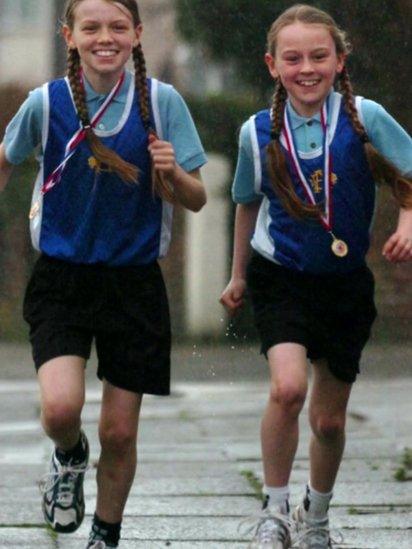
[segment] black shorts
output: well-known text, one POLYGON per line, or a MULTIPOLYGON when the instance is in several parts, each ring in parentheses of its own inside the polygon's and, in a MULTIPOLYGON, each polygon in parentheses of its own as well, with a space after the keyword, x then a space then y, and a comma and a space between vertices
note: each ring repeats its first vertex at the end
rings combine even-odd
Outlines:
POLYGON ((158 262, 140 266, 110 267, 102 265, 77 265, 42 255, 36 263, 26 291, 23 310, 24 317, 30 326, 30 337, 36 370, 47 361, 60 356, 71 355, 89 359, 93 339, 95 339, 98 362, 98 377, 106 380, 117 387, 138 393, 165 395, 170 393, 170 349, 171 343, 169 310, 166 290, 158 262))
POLYGON ((376 310, 374 302, 374 277, 366 265, 348 273, 340 274, 314 275, 291 270, 276 264, 255 253, 248 267, 247 278, 248 288, 251 298, 256 325, 261 339, 261 351, 266 355, 269 348, 276 344, 288 342, 299 343, 307 349, 308 358, 312 360, 326 359, 330 370, 338 379, 350 383, 354 382, 359 369, 361 353, 370 335, 371 326, 376 317, 376 310))

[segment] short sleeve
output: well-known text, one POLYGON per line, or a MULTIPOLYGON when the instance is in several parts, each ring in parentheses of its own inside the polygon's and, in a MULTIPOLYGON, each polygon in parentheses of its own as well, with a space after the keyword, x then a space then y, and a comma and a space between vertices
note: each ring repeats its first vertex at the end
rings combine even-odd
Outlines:
POLYGON ((244 123, 240 131, 239 142, 239 149, 236 170, 232 187, 232 197, 235 203, 249 203, 260 199, 261 197, 255 190, 255 174, 254 157, 251 136, 251 120, 244 123))
POLYGON ((399 123, 379 104, 371 100, 363 99, 361 103, 361 113, 364 125, 370 140, 373 146, 405 175, 412 176, 412 139, 399 123))
POLYGON ((176 161, 187 173, 199 168, 207 162, 206 156, 194 123, 188 108, 181 95, 177 92, 173 86, 159 82, 159 108, 161 123, 164 130, 164 139, 172 144, 175 152, 176 161))
POLYGON ((42 88, 37 88, 31 92, 9 124, 6 129, 4 139, 5 152, 7 160, 12 164, 18 165, 25 160, 40 144, 42 140, 43 108, 43 93, 42 88))

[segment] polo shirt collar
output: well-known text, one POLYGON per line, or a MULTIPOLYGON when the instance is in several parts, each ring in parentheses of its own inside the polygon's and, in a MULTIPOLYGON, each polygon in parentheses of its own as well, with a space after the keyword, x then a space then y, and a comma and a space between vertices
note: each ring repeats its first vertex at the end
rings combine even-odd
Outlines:
MULTIPOLYGON (((126 102, 128 91, 132 76, 130 72, 126 70, 125 78, 120 89, 112 101, 121 104, 125 104, 126 102)), ((87 102, 97 101, 102 103, 106 98, 108 94, 103 94, 96 92, 88 81, 86 77, 84 77, 84 81, 86 94, 86 98, 87 102)))
MULTIPOLYGON (((292 130, 294 130, 308 123, 308 122, 312 122, 320 124, 321 120, 320 112, 319 112, 312 116, 308 117, 302 116, 298 114, 292 105, 289 98, 286 103, 290 117, 291 125, 292 130)), ((330 96, 334 93, 333 88, 328 96, 327 101, 329 101, 330 96)))

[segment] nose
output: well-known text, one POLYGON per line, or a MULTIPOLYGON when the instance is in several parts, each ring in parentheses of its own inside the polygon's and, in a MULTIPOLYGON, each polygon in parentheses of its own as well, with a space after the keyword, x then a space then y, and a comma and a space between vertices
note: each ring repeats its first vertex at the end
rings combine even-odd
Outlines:
POLYGON ((313 72, 313 66, 311 60, 308 58, 303 58, 301 66, 301 72, 305 73, 309 73, 313 72))
POLYGON ((100 42, 107 43, 112 41, 112 36, 110 31, 111 30, 105 27, 102 27, 100 30, 98 37, 98 41, 100 42))

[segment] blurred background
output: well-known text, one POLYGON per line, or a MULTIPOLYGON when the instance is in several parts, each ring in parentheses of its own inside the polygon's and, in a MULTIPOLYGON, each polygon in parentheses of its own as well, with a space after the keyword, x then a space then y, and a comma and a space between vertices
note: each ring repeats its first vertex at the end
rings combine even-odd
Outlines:
MULTIPOLYGON (((269 105, 272 88, 272 82, 263 63, 267 30, 279 13, 296 2, 282 0, 140 0, 139 5, 144 26, 143 45, 150 75, 174 85, 186 99, 210 159, 203 173, 209 196, 209 203, 201 213, 196 215, 176 209, 173 240, 168 258, 162 261, 170 297, 174 333, 177 341, 229 342, 234 338, 253 341, 255 337, 249 307, 230 325, 217 299, 228 280, 230 270, 234 208, 230 198, 230 186, 237 155, 237 136, 242 122, 255 112, 269 105)), ((348 63, 356 93, 381 103, 411 133, 412 113, 410 108, 412 0, 321 0, 306 3, 326 9, 349 34, 354 49, 348 63)), ((60 33, 60 22, 65 0, 0 0, 0 130, 2 135, 7 124, 31 89, 65 73, 65 48, 60 33)), ((33 158, 18 168, 0 201, 0 341, 27 341, 27 329, 21 318, 21 307, 24 290, 35 256, 31 246, 28 227, 28 212, 37 164, 33 158)), ((380 315, 372 335, 377 341, 404 342, 411 336, 412 316, 412 265, 390 265, 381 258, 381 247, 396 225, 397 209, 388 191, 381 189, 369 262, 377 278, 377 302, 380 315)))

